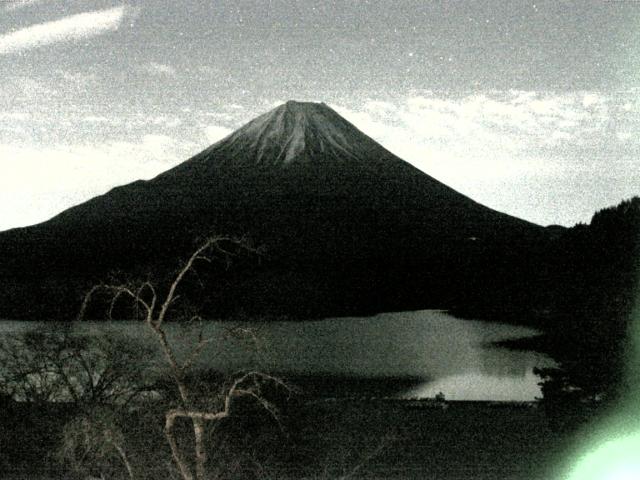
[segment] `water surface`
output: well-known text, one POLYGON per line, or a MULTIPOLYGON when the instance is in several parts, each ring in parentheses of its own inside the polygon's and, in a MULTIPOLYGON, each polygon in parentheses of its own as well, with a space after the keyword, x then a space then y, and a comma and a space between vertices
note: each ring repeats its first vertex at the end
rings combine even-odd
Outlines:
MULTIPOLYGON (((439 392, 444 393, 447 399, 464 400, 531 400, 540 395, 539 378, 533 374, 533 368, 552 365, 552 361, 544 355, 532 352, 517 351, 491 346, 492 342, 532 336, 538 332, 528 328, 495 323, 458 319, 442 311, 425 310, 421 311, 388 313, 362 318, 339 318, 314 321, 256 323, 252 322, 212 322, 186 327, 174 324, 167 325, 170 338, 183 358, 202 328, 204 336, 214 340, 203 352, 199 360, 199 366, 230 372, 250 368, 255 368, 287 375, 314 375, 377 379, 381 380, 392 377, 413 377, 422 379, 415 387, 395 393, 403 397, 432 397, 439 392), (230 327, 252 332, 239 340, 227 333, 230 327)), ((154 347, 156 340, 143 323, 127 322, 83 322, 73 327, 80 331, 95 334, 114 331, 134 337, 154 347)), ((32 323, 0 322, 0 332, 19 331, 38 327, 32 323)), ((158 349, 158 363, 162 362, 158 349)))

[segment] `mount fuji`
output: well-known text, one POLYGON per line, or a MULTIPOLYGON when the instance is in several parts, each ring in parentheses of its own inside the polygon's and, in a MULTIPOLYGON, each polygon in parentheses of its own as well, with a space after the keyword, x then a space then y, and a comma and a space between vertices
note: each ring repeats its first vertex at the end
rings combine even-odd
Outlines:
POLYGON ((70 209, 41 224, 0 233, 0 284, 5 294, 0 306, 0 318, 65 318, 76 312, 82 290, 115 270, 134 276, 169 269, 190 252, 196 238, 213 232, 248 236, 266 249, 266 257, 254 268, 239 268, 221 288, 219 307, 225 312, 241 309, 256 314, 272 313, 311 317, 433 307, 448 308, 485 299, 502 303, 525 290, 514 287, 525 275, 532 282, 536 253, 552 235, 548 229, 487 208, 441 183, 385 149, 325 104, 290 101, 256 118, 192 158, 150 180, 132 182, 70 209))

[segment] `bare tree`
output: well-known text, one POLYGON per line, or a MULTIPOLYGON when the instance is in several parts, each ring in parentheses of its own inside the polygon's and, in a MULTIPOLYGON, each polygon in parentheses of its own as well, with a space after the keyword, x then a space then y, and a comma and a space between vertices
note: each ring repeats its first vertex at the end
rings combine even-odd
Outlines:
POLYGON ((58 429, 62 430, 61 441, 57 449, 46 450, 45 456, 55 451, 57 459, 79 472, 100 471, 100 473, 126 471, 129 478, 134 479, 133 468, 125 448, 125 434, 119 426, 128 411, 141 405, 147 394, 154 391, 155 386, 149 382, 152 378, 149 374, 152 350, 136 341, 115 333, 108 333, 98 336, 76 331, 71 324, 40 325, 29 331, 10 334, 0 340, 0 393, 12 401, 26 404, 35 412, 47 413, 43 429, 57 432, 53 436, 46 434, 41 438, 57 437, 58 429))
POLYGON ((135 480, 134 468, 125 447, 125 437, 118 424, 121 417, 105 407, 93 409, 89 414, 81 414, 65 425, 62 443, 58 454, 61 459, 69 463, 77 471, 87 473, 92 469, 98 468, 102 472, 109 469, 114 463, 113 458, 122 466, 130 480, 135 480))
POLYGON ((49 402, 72 402, 85 405, 100 404, 111 404, 126 405, 140 396, 149 388, 142 377, 151 351, 138 343, 123 336, 114 334, 103 335, 99 337, 80 334, 59 325, 39 327, 23 333, 9 334, 0 340, 0 392, 16 400, 42 404, 49 402))
MULTIPOLYGON (((180 359, 174 346, 167 335, 165 324, 172 306, 179 297, 177 291, 188 275, 195 273, 196 264, 223 261, 228 265, 231 258, 241 251, 259 253, 242 239, 224 236, 217 236, 209 238, 197 248, 177 272, 165 290, 148 280, 135 284, 102 284, 94 286, 86 295, 78 319, 83 319, 92 296, 99 291, 106 292, 110 297, 110 315, 119 299, 126 298, 132 302, 140 318, 154 335, 160 347, 179 395, 180 406, 165 411, 164 433, 170 447, 173 460, 183 480, 204 480, 206 476, 207 457, 206 424, 218 422, 230 416, 235 399, 242 397, 253 399, 270 414, 277 418, 277 408, 262 395, 264 382, 287 387, 280 379, 258 371, 253 371, 237 376, 230 384, 217 408, 204 404, 188 386, 187 375, 203 351, 214 339, 204 337, 201 331, 196 342, 191 347, 185 358, 180 359), (180 418, 190 421, 194 441, 192 456, 187 456, 180 447, 175 431, 175 425, 180 418)), ((200 320, 200 315, 194 315, 188 320, 200 320)))

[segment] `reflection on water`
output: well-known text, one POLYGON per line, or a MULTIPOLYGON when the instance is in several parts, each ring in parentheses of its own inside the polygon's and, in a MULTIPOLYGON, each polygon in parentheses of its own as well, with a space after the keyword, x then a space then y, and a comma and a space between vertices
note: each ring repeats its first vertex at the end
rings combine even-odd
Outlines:
MULTIPOLYGON (((211 322, 204 324, 205 334, 216 340, 202 353, 201 366, 229 372, 247 368, 256 368, 293 375, 327 375, 361 377, 417 377, 426 379, 423 384, 399 395, 407 397, 430 397, 441 391, 448 399, 471 400, 531 400, 540 395, 537 378, 532 372, 533 367, 550 365, 551 361, 542 355, 529 352, 519 352, 488 346, 492 342, 535 335, 535 330, 515 326, 457 319, 441 311, 418 311, 380 314, 373 317, 328 319, 318 321, 255 323, 229 323, 211 322), (230 325, 255 329, 256 335, 250 342, 229 341, 225 332, 230 325)), ((155 340, 142 324, 128 322, 112 323, 86 323, 79 328, 93 334, 111 330, 126 330, 127 334, 154 345, 155 340)), ((184 345, 183 354, 199 332, 171 325, 170 339, 184 345)), ((2 322, 0 331, 31 328, 16 322, 2 322)))
POLYGON ((489 400, 530 401, 540 396, 540 389, 537 384, 539 378, 530 371, 523 377, 497 376, 486 375, 472 372, 458 375, 449 376, 427 382, 416 388, 403 392, 402 396, 408 398, 433 398, 440 392, 444 392, 447 400, 489 400))
POLYGON ((533 372, 533 367, 552 366, 552 361, 546 356, 532 352, 511 351, 495 347, 474 348, 477 355, 478 362, 470 365, 461 372, 454 372, 433 379, 404 393, 405 397, 433 397, 440 392, 445 393, 446 398, 454 400, 505 400, 528 401, 541 396, 540 388, 537 383, 541 380, 533 372))

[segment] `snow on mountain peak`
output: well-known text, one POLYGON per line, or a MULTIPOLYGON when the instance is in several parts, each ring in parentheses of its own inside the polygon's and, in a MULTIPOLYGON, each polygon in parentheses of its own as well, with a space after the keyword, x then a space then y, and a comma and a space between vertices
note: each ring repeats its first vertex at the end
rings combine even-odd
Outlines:
POLYGON ((308 161, 313 157, 320 154, 326 157, 338 156, 342 158, 351 158, 364 159, 355 146, 365 144, 376 144, 324 103, 289 101, 256 118, 216 145, 218 147, 233 151, 242 151, 245 158, 250 157, 255 164, 287 165, 300 161, 308 161))

